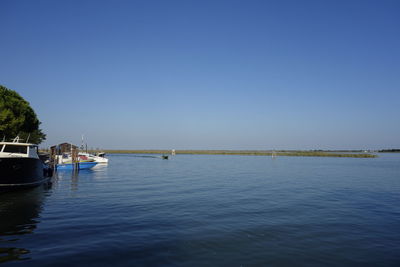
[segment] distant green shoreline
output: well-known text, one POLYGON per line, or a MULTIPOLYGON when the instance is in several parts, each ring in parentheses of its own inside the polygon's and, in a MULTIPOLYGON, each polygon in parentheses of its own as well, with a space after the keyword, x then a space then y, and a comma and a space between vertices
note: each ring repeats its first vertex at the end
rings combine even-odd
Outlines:
MULTIPOLYGON (((358 153, 355 151, 346 152, 344 151, 283 151, 264 151, 242 150, 175 150, 176 155, 177 154, 208 155, 238 155, 261 156, 292 156, 315 157, 335 157, 358 158, 374 158, 378 155, 367 153, 358 153)), ((103 151, 109 154, 171 154, 171 150, 105 150, 103 151)))

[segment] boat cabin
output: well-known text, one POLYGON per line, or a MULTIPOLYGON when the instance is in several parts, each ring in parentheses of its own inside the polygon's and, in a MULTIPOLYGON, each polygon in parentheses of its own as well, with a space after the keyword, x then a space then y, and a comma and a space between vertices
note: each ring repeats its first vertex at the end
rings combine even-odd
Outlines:
POLYGON ((50 148, 51 154, 56 155, 62 155, 66 153, 73 153, 78 151, 79 150, 78 147, 69 143, 63 143, 61 144, 60 144, 53 146, 50 148))
POLYGON ((32 144, 28 143, 5 142, 4 142, 0 142, 0 156, 4 156, 8 157, 10 156, 17 157, 21 157, 38 158, 38 149, 37 145, 32 144))
POLYGON ((78 158, 79 148, 76 146, 69 143, 63 143, 50 147, 50 155, 51 161, 60 164, 67 162, 78 162, 78 158))
POLYGON ((100 157, 105 158, 106 153, 104 152, 99 152, 95 154, 96 156, 100 157))

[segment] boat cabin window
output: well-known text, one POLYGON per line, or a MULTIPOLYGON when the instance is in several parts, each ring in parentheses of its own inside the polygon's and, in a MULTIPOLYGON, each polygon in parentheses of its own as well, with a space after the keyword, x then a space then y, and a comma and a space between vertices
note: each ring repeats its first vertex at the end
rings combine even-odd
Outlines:
POLYGON ((37 147, 35 146, 29 146, 29 156, 34 157, 38 154, 37 147))
POLYGON ((14 153, 26 154, 27 152, 27 148, 26 146, 12 145, 5 145, 3 152, 14 153))

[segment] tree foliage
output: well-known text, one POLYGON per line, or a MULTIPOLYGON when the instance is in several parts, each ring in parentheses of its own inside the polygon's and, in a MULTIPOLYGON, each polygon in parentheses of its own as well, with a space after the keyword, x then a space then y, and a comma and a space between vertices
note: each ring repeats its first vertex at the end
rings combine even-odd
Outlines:
POLYGON ((29 135, 29 142, 38 144, 45 140, 46 136, 39 127, 40 123, 34 111, 30 106, 30 104, 15 91, 0 85, 0 139, 4 137, 9 140, 17 136, 17 135, 25 141, 29 135))

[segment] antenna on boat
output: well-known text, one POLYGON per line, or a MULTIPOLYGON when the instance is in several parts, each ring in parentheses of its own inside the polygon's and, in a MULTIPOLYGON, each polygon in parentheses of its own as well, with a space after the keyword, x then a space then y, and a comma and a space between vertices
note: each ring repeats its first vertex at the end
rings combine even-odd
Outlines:
POLYGON ((5 136, 4 134, 2 142, 5 142, 5 136))
POLYGON ((84 134, 82 134, 81 145, 80 149, 83 150, 84 150, 84 134))
POLYGON ((30 133, 29 133, 27 138, 26 143, 28 143, 30 137, 30 133))

